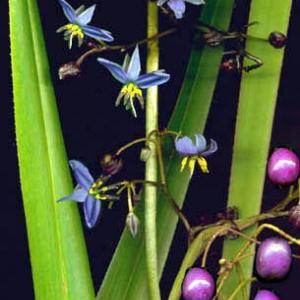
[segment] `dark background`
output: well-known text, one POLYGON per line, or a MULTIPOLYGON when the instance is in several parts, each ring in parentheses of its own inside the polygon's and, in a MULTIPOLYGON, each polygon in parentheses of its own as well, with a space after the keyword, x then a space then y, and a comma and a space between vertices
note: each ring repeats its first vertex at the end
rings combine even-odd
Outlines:
MULTIPOLYGON (((60 65, 75 59, 85 48, 68 50, 67 45, 55 31, 66 22, 60 7, 56 1, 39 1, 42 20, 64 137, 69 158, 83 160, 95 175, 100 171, 99 160, 103 154, 113 151, 123 144, 144 134, 144 123, 143 112, 139 111, 139 119, 135 119, 123 109, 114 107, 114 102, 120 88, 119 83, 112 79, 109 73, 92 58, 84 65, 82 75, 79 79, 59 81, 57 71, 60 65)), ((25 224, 18 173, 13 118, 13 107, 11 89, 7 1, 0 0, 0 41, 1 45, 0 70, 0 131, 1 147, 0 166, 2 196, 0 236, 1 234, 1 297, 8 295, 12 298, 34 299, 33 293, 25 224)), ((204 217, 210 218, 226 208, 226 195, 228 187, 234 126, 240 75, 220 73, 218 83, 205 134, 217 140, 220 151, 209 160, 210 176, 205 176, 196 171, 191 183, 184 210, 194 225, 204 217)), ((279 93, 271 147, 278 145, 288 145, 300 153, 300 111, 298 74, 300 65, 300 6, 298 1, 294 1, 287 48, 279 93)), ((146 1, 136 0, 124 1, 93 1, 86 0, 85 5, 98 4, 93 24, 112 31, 119 43, 126 43, 144 38, 146 34, 146 1)), ((97 227, 91 231, 85 230, 95 288, 97 289, 105 273, 123 227, 126 214, 126 202, 121 200, 112 210, 105 210, 97 227)), ((187 33, 171 36, 161 41, 161 64, 172 76, 170 82, 160 88, 160 120, 161 128, 165 127, 175 103, 185 71, 191 45, 191 36, 187 33)), ((181 259, 186 249, 186 239, 182 226, 178 226, 177 231, 161 284, 163 299, 166 298, 181 259)), ((285 282, 263 285, 269 288, 274 287, 282 299, 292 299, 291 291, 296 290, 300 274, 299 262, 295 261, 291 274, 285 282)), ((125 168, 119 176, 123 177, 138 178, 143 176, 143 164, 138 161, 138 150, 133 150, 125 156, 125 168)), ((236 29, 247 23, 249 1, 237 1, 232 21, 232 29, 236 29)), ((264 197, 264 208, 270 207, 285 195, 286 189, 276 189, 270 182, 266 181, 264 197)), ((186 18, 191 21, 196 20, 200 8, 188 4, 186 18)), ((104 57, 120 62, 124 56, 117 53, 106 53, 104 57)), ((211 255, 211 267, 215 270, 218 257, 215 249, 211 255)), ((171 24, 161 15, 161 29, 168 28, 171 24)), ((145 47, 141 47, 142 61, 145 62, 145 47)), ((83 1, 71 1, 74 7, 79 6, 83 1)), ((285 222, 280 222, 281 227, 291 229, 285 222)), ((28 105, 30 105, 30 95, 28 95, 28 105)))

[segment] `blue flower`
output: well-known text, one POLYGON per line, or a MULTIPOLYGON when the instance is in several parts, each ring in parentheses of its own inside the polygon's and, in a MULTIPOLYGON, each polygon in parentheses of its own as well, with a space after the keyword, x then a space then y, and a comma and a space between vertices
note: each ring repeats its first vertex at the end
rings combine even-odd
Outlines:
POLYGON ((61 32, 65 31, 64 36, 65 36, 65 40, 69 41, 69 48, 72 49, 73 38, 77 36, 79 48, 82 44, 85 35, 99 41, 103 41, 110 42, 114 40, 110 32, 93 26, 88 25, 92 19, 96 5, 91 6, 85 10, 85 6, 81 6, 75 11, 68 2, 64 0, 58 0, 61 5, 64 13, 69 22, 68 24, 58 29, 57 32, 61 32))
POLYGON ((217 151, 218 147, 216 141, 210 138, 210 142, 209 146, 204 136, 200 134, 196 134, 194 142, 190 137, 185 136, 181 138, 177 137, 175 140, 175 147, 177 152, 183 157, 180 170, 182 172, 187 164, 189 168, 191 175, 193 174, 195 163, 198 162, 199 166, 203 173, 208 173, 207 160, 203 157, 207 157, 217 151))
POLYGON ((167 1, 167 4, 172 11, 174 12, 175 16, 177 19, 181 19, 182 18, 186 8, 185 3, 185 2, 197 5, 205 4, 205 1, 203 0, 158 0, 157 5, 160 6, 164 5, 167 1))
POLYGON ((73 192, 69 195, 58 200, 58 202, 69 201, 73 201, 83 203, 83 206, 85 221, 88 228, 93 228, 96 224, 98 220, 100 214, 101 208, 101 200, 118 200, 119 197, 112 195, 105 194, 109 190, 116 189, 119 187, 113 186, 108 187, 103 185, 109 178, 109 176, 101 177, 95 181, 94 180, 87 167, 80 162, 76 160, 70 160, 69 164, 73 171, 74 176, 77 182, 77 184, 73 192))
POLYGON ((123 98, 123 104, 128 111, 130 109, 135 118, 137 115, 134 105, 133 100, 137 98, 142 108, 144 107, 144 102, 142 93, 142 89, 146 89, 153 86, 157 86, 165 83, 170 79, 170 75, 163 70, 159 70, 145 74, 141 75, 140 76, 141 68, 139 49, 137 45, 131 57, 131 59, 127 53, 124 60, 123 66, 103 58, 97 58, 98 62, 106 67, 110 72, 114 78, 123 84, 123 86, 116 101, 116 106, 118 106, 123 98))

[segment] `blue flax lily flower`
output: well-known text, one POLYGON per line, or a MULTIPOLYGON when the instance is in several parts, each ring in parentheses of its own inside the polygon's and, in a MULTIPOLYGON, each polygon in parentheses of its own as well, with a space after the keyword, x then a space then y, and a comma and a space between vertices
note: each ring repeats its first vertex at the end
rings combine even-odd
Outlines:
POLYGON ((103 58, 97 58, 98 62, 106 67, 110 72, 114 78, 123 84, 123 86, 116 101, 116 106, 118 106, 123 98, 123 103, 126 109, 131 111, 135 118, 137 115, 136 110, 134 106, 133 100, 137 98, 142 108, 144 108, 144 102, 142 93, 142 89, 146 89, 150 87, 157 86, 165 83, 170 79, 170 75, 163 70, 159 70, 145 74, 141 75, 140 76, 141 68, 139 49, 137 45, 131 57, 131 59, 127 53, 124 60, 123 66, 103 58))
POLYGON ((185 3, 185 2, 197 5, 205 4, 205 1, 203 0, 158 0, 157 5, 160 6, 164 5, 167 1, 167 4, 172 11, 174 12, 175 16, 177 19, 181 19, 183 16, 186 8, 185 3))
POLYGON ((195 134, 195 142, 189 137, 185 136, 181 138, 177 137, 175 140, 175 147, 177 152, 183 157, 180 170, 182 172, 187 165, 189 166, 191 176, 193 174, 195 163, 198 162, 199 166, 203 173, 208 173, 207 160, 204 158, 210 155, 217 151, 218 147, 216 141, 210 138, 210 142, 209 146, 204 136, 200 134, 195 134))
POLYGON ((63 26, 56 31, 61 32, 65 31, 64 35, 66 40, 69 41, 69 48, 72 49, 73 38, 77 36, 79 48, 82 45, 85 35, 99 41, 103 41, 110 42, 114 40, 110 32, 93 26, 88 25, 92 19, 96 5, 91 6, 85 10, 85 6, 81 6, 75 11, 72 6, 65 0, 58 0, 61 5, 64 13, 69 22, 68 24, 63 26))
POLYGON ((101 200, 118 200, 119 197, 112 195, 106 194, 107 190, 116 189, 118 188, 115 186, 108 187, 103 185, 107 180, 110 176, 101 177, 95 181, 94 180, 87 167, 80 162, 76 160, 70 160, 69 164, 73 171, 74 176, 77 182, 77 184, 73 192, 69 195, 58 200, 58 202, 69 201, 73 201, 83 203, 83 206, 85 221, 88 228, 93 228, 96 224, 98 220, 100 214, 101 208, 101 200))

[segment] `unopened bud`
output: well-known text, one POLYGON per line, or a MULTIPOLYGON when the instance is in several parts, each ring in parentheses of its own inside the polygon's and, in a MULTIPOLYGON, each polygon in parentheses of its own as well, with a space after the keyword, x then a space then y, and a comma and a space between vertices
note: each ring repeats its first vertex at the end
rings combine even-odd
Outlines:
POLYGON ((286 45, 287 39, 287 38, 283 33, 277 32, 273 32, 271 33, 270 34, 268 40, 271 45, 275 48, 280 49, 278 48, 282 48, 286 45))
POLYGON ((101 167, 106 174, 109 175, 114 175, 120 171, 123 165, 122 159, 117 157, 110 155, 112 154, 105 154, 101 160, 100 163, 101 167))
POLYGON ((58 73, 60 81, 61 80, 62 80, 69 77, 78 77, 81 72, 81 70, 79 66, 74 62, 70 62, 65 64, 64 64, 60 67, 58 73))
POLYGON ((126 218, 126 225, 131 234, 133 238, 135 238, 138 232, 139 226, 139 220, 137 216, 132 212, 129 212, 126 218))
POLYGON ((297 205, 292 207, 289 211, 289 221, 295 228, 299 229, 300 227, 300 206, 299 204, 297 205))
POLYGON ((146 146, 142 148, 140 154, 140 160, 144 162, 146 162, 149 158, 151 154, 151 149, 147 146, 146 146))

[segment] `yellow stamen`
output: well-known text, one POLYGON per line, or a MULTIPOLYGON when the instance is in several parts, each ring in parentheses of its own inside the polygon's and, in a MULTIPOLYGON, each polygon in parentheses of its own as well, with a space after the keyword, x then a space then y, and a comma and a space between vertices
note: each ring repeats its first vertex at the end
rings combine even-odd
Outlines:
POLYGON ((209 173, 209 172, 206 159, 202 157, 198 157, 197 160, 198 163, 203 173, 209 173))
POLYGON ((180 172, 182 172, 184 169, 187 163, 188 159, 188 157, 184 157, 181 162, 180 172))
POLYGON ((190 172, 190 176, 192 176, 194 171, 196 160, 196 159, 197 158, 193 157, 189 159, 189 166, 190 172))
POLYGON ((142 92, 140 88, 138 88, 138 86, 133 83, 130 83, 126 85, 122 88, 121 93, 124 94, 128 94, 132 100, 135 96, 140 96, 140 97, 142 96, 142 92))
POLYGON ((70 24, 72 23, 65 25, 65 29, 71 32, 72 38, 73 36, 77 36, 81 39, 85 38, 84 37, 84 34, 81 28, 79 28, 81 27, 75 24, 70 24))

